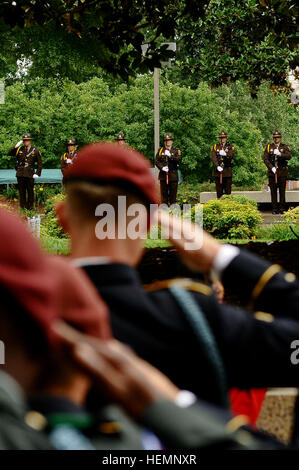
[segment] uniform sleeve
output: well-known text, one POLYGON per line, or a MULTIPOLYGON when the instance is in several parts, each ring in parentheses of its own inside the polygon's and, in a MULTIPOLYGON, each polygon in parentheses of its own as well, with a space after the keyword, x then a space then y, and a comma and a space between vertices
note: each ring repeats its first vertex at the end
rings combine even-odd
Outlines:
POLYGON ((235 153, 235 147, 231 145, 230 145, 228 149, 228 151, 226 157, 232 160, 233 160, 235 153))
POLYGON ((156 154, 155 163, 159 170, 163 170, 162 169, 164 165, 163 161, 160 155, 160 153, 162 149, 161 147, 156 154))
POLYGON ((277 387, 298 387, 299 383, 298 367, 292 364, 291 357, 293 351, 291 347, 293 340, 299 338, 299 322, 286 318, 275 318, 270 315, 260 312, 252 313, 227 305, 217 305, 207 318, 211 322, 216 341, 218 345, 226 373, 228 388, 235 387, 242 389, 277 387))
POLYGON ((264 157, 263 157, 265 165, 266 165, 269 170, 271 170, 273 166, 269 159, 270 154, 269 154, 268 150, 268 146, 267 145, 264 151, 264 157))
POLYGON ((285 272, 280 266, 272 264, 246 250, 241 250, 240 252, 223 271, 222 280, 225 288, 229 288, 232 292, 238 294, 241 304, 250 308, 270 313, 279 316, 284 316, 295 319, 299 321, 299 284, 294 274, 285 272))
POLYGON ((13 147, 9 150, 8 155, 11 156, 15 156, 18 149, 19 148, 13 147))
POLYGON ((182 157, 181 156, 181 152, 179 148, 177 148, 175 152, 172 154, 170 159, 177 162, 178 163, 180 163, 182 157))
POLYGON ((238 438, 235 434, 229 433, 226 427, 227 423, 231 418, 225 419, 220 411, 218 416, 216 411, 212 413, 203 401, 197 404, 187 408, 180 408, 171 401, 160 400, 151 404, 144 412, 140 420, 142 424, 151 429, 168 449, 202 449, 214 446, 221 446, 226 449, 238 448, 238 438))
POLYGON ((281 151, 281 155, 280 158, 283 158, 287 160, 290 160, 291 156, 291 152, 289 146, 285 145, 280 151, 281 151))
POLYGON ((61 167, 61 171, 62 170, 67 166, 64 154, 61 156, 60 163, 61 167))
POLYGON ((41 175, 42 169, 42 158, 41 154, 39 150, 37 150, 36 158, 37 160, 37 169, 36 173, 39 177, 41 175))
POLYGON ((217 168, 218 164, 217 154, 215 148, 215 146, 212 146, 210 156, 212 162, 215 168, 217 168))

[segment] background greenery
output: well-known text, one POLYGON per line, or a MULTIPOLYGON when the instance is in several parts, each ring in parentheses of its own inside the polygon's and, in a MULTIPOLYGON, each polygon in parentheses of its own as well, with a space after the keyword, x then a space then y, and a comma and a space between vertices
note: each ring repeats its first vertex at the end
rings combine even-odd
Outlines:
MULTIPOLYGON (((1 106, 0 123, 0 168, 14 168, 14 159, 6 155, 8 151, 19 139, 24 131, 31 131, 35 144, 41 151, 45 168, 58 168, 61 154, 65 151, 65 140, 69 137, 77 137, 80 146, 89 142, 103 139, 111 141, 120 130, 125 132, 129 144, 143 152, 152 162, 154 157, 153 140, 154 119, 153 114, 153 75, 145 75, 126 83, 116 85, 98 76, 80 84, 66 79, 59 85, 46 86, 42 81, 33 81, 30 85, 18 82, 6 87, 5 105, 1 106)), ((180 167, 186 182, 208 182, 212 171, 210 156, 211 145, 217 141, 216 135, 222 127, 229 133, 229 141, 235 145, 236 151, 234 174, 234 184, 238 186, 259 186, 266 179, 266 168, 262 160, 263 149, 271 139, 272 132, 276 127, 283 132, 283 141, 291 145, 290 178, 299 178, 299 115, 297 110, 289 104, 286 95, 282 93, 273 94, 267 83, 261 85, 256 100, 251 97, 249 85, 243 82, 238 82, 213 89, 206 83, 200 83, 197 88, 193 89, 172 83, 164 78, 160 84, 160 111, 161 133, 172 131, 175 139, 175 144, 181 148, 183 159, 180 167)))

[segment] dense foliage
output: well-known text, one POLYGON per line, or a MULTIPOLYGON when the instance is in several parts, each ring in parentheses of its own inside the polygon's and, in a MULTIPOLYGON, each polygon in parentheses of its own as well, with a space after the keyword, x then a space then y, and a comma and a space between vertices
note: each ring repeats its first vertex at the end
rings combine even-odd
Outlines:
MULTIPOLYGON (((262 218, 258 211, 257 204, 253 201, 243 196, 242 197, 234 196, 224 196, 219 200, 212 200, 206 203, 203 207, 203 228, 217 238, 222 239, 248 239, 256 236, 258 227, 262 220, 262 218)), ((193 215, 194 215, 196 206, 191 209, 193 215)))
MULTIPOLYGON (((0 107, 0 168, 14 168, 14 158, 7 156, 7 152, 20 138, 23 132, 32 132, 34 145, 41 150, 45 168, 59 168, 60 157, 65 150, 65 142, 68 137, 76 137, 80 146, 92 141, 103 140, 112 140, 120 130, 126 134, 129 144, 142 152, 153 162, 154 153, 153 144, 154 117, 153 112, 153 76, 142 76, 129 85, 121 84, 115 90, 103 78, 94 78, 80 85, 65 79, 61 88, 38 86, 29 88, 24 84, 19 83, 6 87, 6 103, 0 107)), ((240 186, 259 186, 266 178, 266 168, 262 160, 263 147, 271 140, 272 129, 279 128, 283 134, 283 141, 291 145, 292 153, 290 164, 292 177, 299 177, 298 129, 299 119, 298 112, 288 103, 284 94, 273 95, 266 84, 261 87, 257 99, 252 100, 248 87, 240 82, 234 85, 220 87, 212 91, 208 85, 203 83, 195 90, 173 84, 165 80, 160 81, 160 109, 161 135, 165 132, 173 132, 175 140, 174 144, 180 147, 183 155, 181 170, 185 181, 200 183, 208 181, 212 173, 210 158, 210 148, 216 141, 219 130, 223 128, 227 130, 230 140, 236 147, 234 174, 234 184, 240 186)))
POLYGON ((285 84, 286 68, 296 68, 296 19, 298 12, 295 0, 206 0, 141 0, 49 0, 45 2, 34 0, 7 0, 0 3, 0 75, 8 80, 21 78, 26 79, 35 77, 59 81, 65 77, 78 82, 102 74, 101 69, 116 74, 125 79, 148 71, 160 65, 161 60, 174 57, 173 53, 165 50, 163 42, 176 40, 178 49, 175 56, 176 64, 171 73, 175 80, 196 87, 202 79, 217 86, 230 80, 244 79, 249 80, 254 88, 264 78, 275 84, 285 84), (144 57, 141 47, 145 42, 150 46, 144 57), (23 66, 17 68, 17 62, 20 58, 23 66))
POLYGON ((214 86, 218 86, 231 80, 244 79, 250 83, 252 92, 256 91, 262 80, 270 80, 275 85, 286 85, 286 69, 295 68, 298 63, 298 50, 295 45, 296 14, 291 2, 272 2, 253 0, 238 1, 234 0, 211 0, 205 11, 205 18, 192 21, 182 18, 178 38, 179 49, 176 55, 177 61, 168 74, 174 81, 195 87, 202 81, 207 81, 214 86), (287 31, 282 33, 284 21, 288 23, 287 31), (279 8, 279 15, 275 14, 275 8, 279 8))

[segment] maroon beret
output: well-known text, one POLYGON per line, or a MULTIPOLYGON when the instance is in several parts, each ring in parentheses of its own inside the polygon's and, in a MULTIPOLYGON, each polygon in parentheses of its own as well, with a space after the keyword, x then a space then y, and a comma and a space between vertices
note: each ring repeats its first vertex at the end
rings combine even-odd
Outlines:
POLYGON ((72 180, 90 180, 96 182, 127 183, 131 188, 135 188, 144 199, 151 204, 158 204, 158 193, 156 183, 151 173, 149 162, 142 154, 131 148, 126 146, 119 146, 114 143, 99 143, 89 144, 79 151, 78 156, 65 172, 64 179, 66 183, 72 180))
POLYGON ((52 323, 56 315, 56 304, 55 291, 56 281, 49 273, 46 256, 42 254, 38 244, 26 227, 22 220, 11 214, 5 211, 0 209, 0 285, 3 290, 8 292, 25 310, 39 325, 45 336, 45 339, 51 342, 54 340, 53 334, 51 329, 52 323))
POLYGON ((12 296, 31 318, 36 321, 44 335, 45 339, 51 347, 56 346, 60 340, 52 328, 56 320, 62 319, 84 333, 104 339, 111 338, 110 324, 108 318, 108 309, 87 277, 81 270, 70 265, 68 261, 47 255, 42 252, 38 243, 31 234, 21 219, 0 209, 0 285, 3 295, 8 292, 8 301, 12 296))

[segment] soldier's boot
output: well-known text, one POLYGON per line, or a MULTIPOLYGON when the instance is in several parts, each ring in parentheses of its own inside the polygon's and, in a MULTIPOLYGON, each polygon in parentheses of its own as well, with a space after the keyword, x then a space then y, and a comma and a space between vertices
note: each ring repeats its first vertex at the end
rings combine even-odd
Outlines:
POLYGON ((169 201, 170 205, 174 204, 176 203, 177 195, 178 182, 174 181, 176 182, 170 182, 169 185, 169 201))
POLYGON ((277 184, 275 183, 275 179, 271 177, 270 179, 269 177, 269 185, 271 193, 272 212, 273 214, 277 214, 278 212, 277 192, 277 184))
POLYGON ((168 185, 167 185, 166 181, 160 180, 160 186, 161 198, 161 202, 164 204, 169 205, 168 185))
POLYGON ((26 209, 26 185, 25 178, 23 177, 17 177, 19 194, 19 198, 20 208, 24 209, 25 207, 26 209))
POLYGON ((286 209, 285 193, 286 189, 286 177, 282 177, 278 178, 279 199, 279 213, 281 213, 282 214, 286 209))
POLYGON ((34 179, 32 178, 27 178, 27 209, 31 210, 34 206, 34 179))
POLYGON ((220 199, 223 193, 223 184, 220 183, 220 179, 219 177, 215 177, 215 182, 216 188, 217 198, 220 199))
POLYGON ((227 177, 223 178, 224 185, 223 183, 223 185, 225 189, 224 193, 227 195, 230 195, 231 194, 232 178, 233 177, 227 177))

